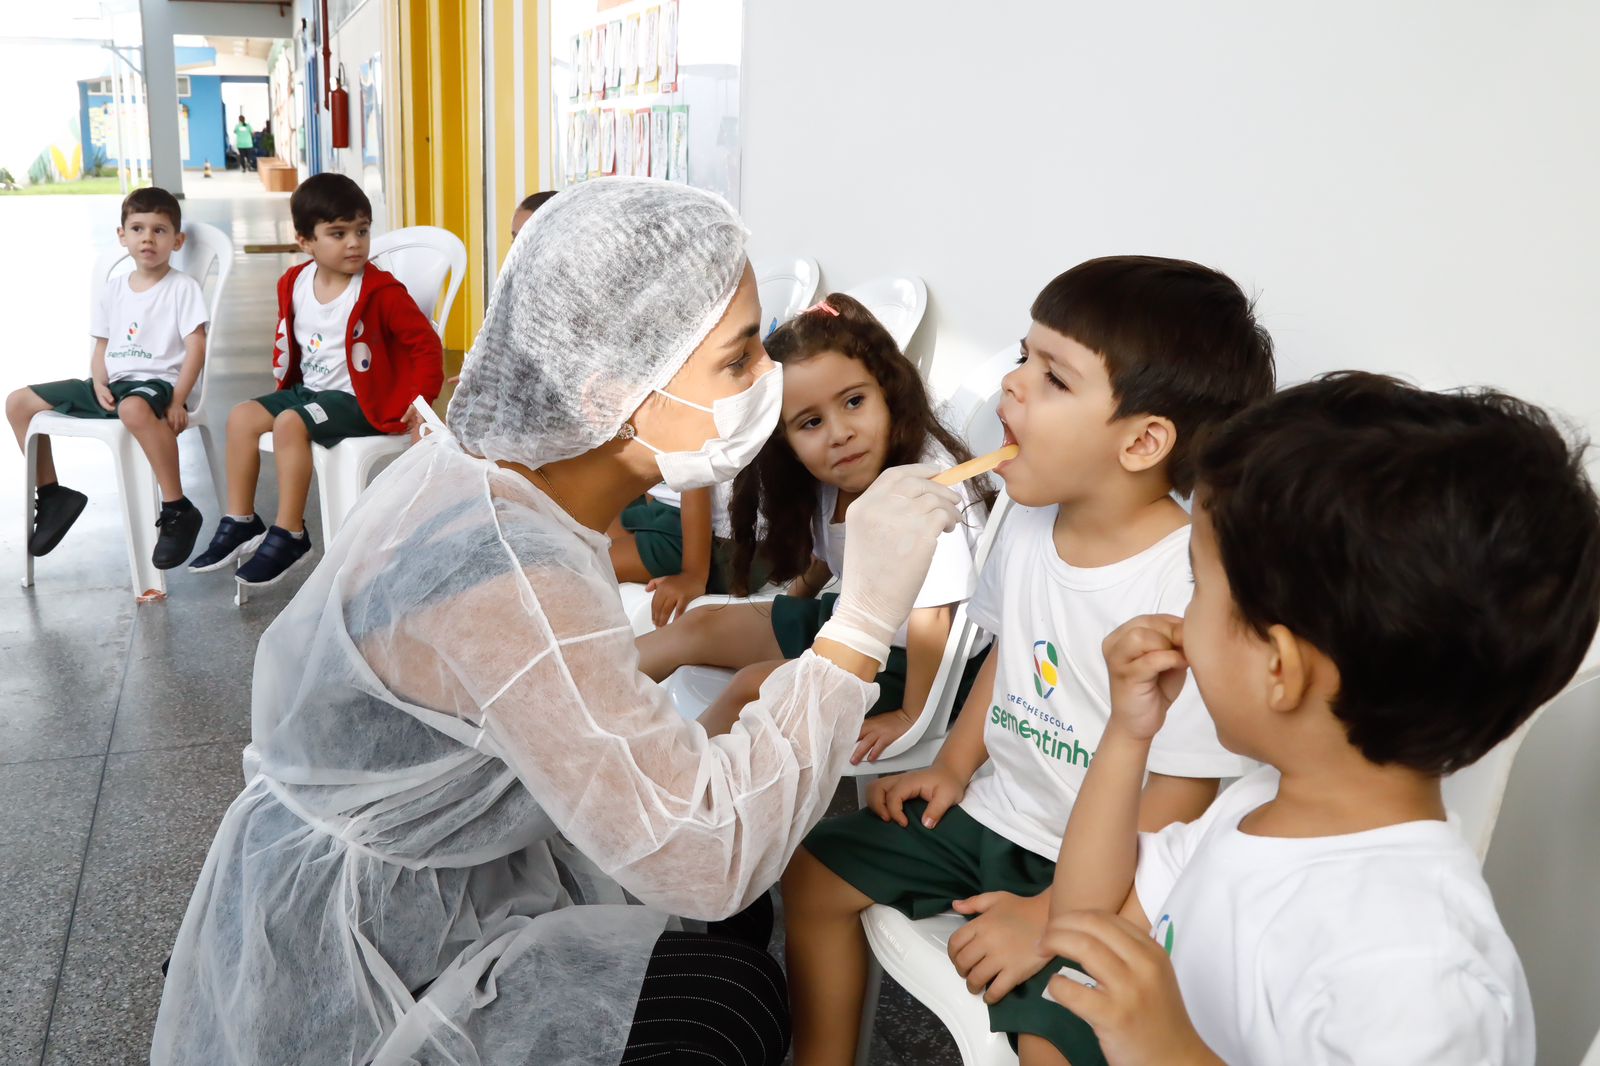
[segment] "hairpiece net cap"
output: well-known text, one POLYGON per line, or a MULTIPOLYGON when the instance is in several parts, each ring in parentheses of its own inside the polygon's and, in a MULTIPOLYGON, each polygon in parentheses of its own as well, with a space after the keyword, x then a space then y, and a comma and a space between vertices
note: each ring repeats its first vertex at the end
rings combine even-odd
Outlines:
POLYGON ((745 269, 745 229, 733 209, 719 196, 683 185, 647 179, 617 178, 587 182, 558 194, 532 218, 509 252, 447 414, 450 426, 464 447, 489 459, 517 461, 532 466, 580 455, 611 439, 654 388, 664 387, 725 313, 745 269))

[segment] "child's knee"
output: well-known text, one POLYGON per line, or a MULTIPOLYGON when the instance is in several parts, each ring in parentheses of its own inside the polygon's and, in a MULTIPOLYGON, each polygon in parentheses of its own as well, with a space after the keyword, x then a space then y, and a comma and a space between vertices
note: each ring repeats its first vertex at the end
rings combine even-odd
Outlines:
POLYGON ((282 440, 287 439, 296 441, 309 439, 309 434, 301 417, 294 410, 287 410, 280 413, 273 419, 272 430, 275 440, 282 440))
POLYGON ((227 422, 227 427, 230 433, 259 433, 263 422, 269 421, 271 417, 264 407, 254 400, 246 400, 237 404, 230 410, 227 422))
POLYGON ((41 397, 29 387, 24 387, 15 390, 8 394, 6 401, 6 410, 8 418, 15 419, 25 415, 30 417, 39 410, 47 406, 41 397))
POLYGON ((872 902, 801 845, 794 853, 781 879, 781 886, 786 914, 835 912, 841 914, 857 914, 872 902))
POLYGON ((156 421, 155 410, 140 396, 127 396, 118 403, 116 410, 117 416, 124 425, 130 428, 144 428, 156 421))

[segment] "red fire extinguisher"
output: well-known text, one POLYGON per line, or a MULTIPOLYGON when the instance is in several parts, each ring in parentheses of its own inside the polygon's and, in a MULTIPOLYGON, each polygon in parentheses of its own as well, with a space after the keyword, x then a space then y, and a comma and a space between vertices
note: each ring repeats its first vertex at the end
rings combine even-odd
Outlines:
POLYGON ((334 149, 350 148, 349 123, 349 95, 343 86, 343 69, 340 63, 338 77, 330 96, 331 118, 331 144, 334 149))

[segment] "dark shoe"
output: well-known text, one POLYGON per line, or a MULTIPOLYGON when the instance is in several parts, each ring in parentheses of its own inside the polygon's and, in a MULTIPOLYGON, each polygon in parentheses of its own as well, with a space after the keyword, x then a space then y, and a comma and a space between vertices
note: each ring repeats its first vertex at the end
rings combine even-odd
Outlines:
POLYGON ((30 555, 37 557, 46 555, 56 547, 84 510, 87 500, 86 494, 59 485, 40 493, 37 500, 35 524, 27 546, 30 555))
POLYGON ((270 527, 254 556, 237 571, 235 577, 241 583, 256 587, 272 585, 283 578, 290 570, 311 552, 312 542, 308 532, 297 538, 276 525, 270 527))
POLYGON ((156 523, 160 531, 157 543, 152 554, 152 563, 157 569, 167 570, 182 565, 192 552, 203 523, 203 517, 198 509, 189 504, 182 511, 163 506, 156 523))
POLYGON ((188 569, 192 572, 209 572, 223 568, 241 556, 247 557, 256 550, 266 535, 267 528, 260 517, 253 514, 248 522, 242 522, 228 516, 223 516, 207 550, 190 563, 188 569))

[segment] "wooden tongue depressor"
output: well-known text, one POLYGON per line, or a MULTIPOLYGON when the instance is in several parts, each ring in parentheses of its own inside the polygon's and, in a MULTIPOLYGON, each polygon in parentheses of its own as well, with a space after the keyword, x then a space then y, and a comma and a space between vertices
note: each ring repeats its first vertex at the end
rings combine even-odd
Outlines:
POLYGON ((1016 444, 1004 446, 995 451, 960 464, 935 475, 931 480, 941 485, 952 486, 989 472, 1002 463, 1015 458, 1020 453, 1020 449, 1016 444))

